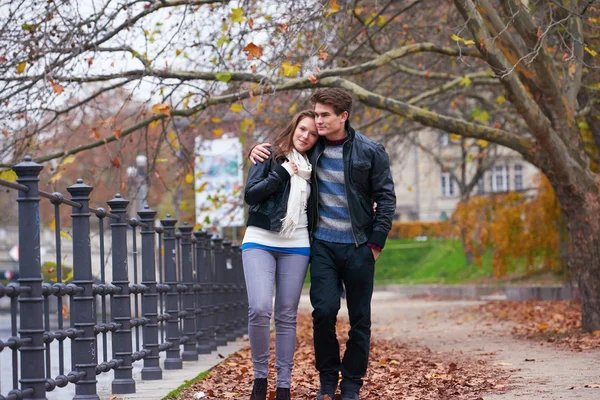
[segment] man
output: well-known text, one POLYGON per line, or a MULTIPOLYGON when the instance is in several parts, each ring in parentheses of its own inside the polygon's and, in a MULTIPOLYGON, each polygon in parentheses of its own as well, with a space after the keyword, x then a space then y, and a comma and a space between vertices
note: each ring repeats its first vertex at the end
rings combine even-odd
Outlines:
MULTIPOLYGON (((348 120, 352 105, 352 96, 340 88, 324 88, 316 91, 311 97, 316 115, 316 125, 320 139, 309 154, 313 170, 311 189, 315 195, 308 207, 309 219, 312 229, 311 262, 310 272, 311 278, 310 298, 313 308, 314 345, 317 370, 320 374, 320 389, 316 400, 323 400, 327 394, 331 400, 336 393, 340 371, 343 377, 340 386, 343 400, 358 400, 364 377, 367 370, 370 344, 371 309, 375 262, 383 248, 392 223, 396 202, 388 155, 382 145, 355 131, 350 125, 348 120), (338 341, 336 335, 336 320, 340 305, 343 284, 345 289, 350 323, 351 327, 345 353, 341 361, 338 341), (375 214, 372 208, 375 202, 377 209, 375 214)), ((265 160, 268 156, 267 144, 255 146, 250 155, 252 162, 265 160)))

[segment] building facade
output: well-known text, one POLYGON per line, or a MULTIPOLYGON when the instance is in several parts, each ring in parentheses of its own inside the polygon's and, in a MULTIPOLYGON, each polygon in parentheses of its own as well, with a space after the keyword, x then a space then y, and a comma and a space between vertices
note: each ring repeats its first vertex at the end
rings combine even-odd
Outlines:
MULTIPOLYGON (((401 147, 389 153, 395 185, 397 200, 396 220, 409 221, 436 221, 443 220, 451 216, 462 196, 458 179, 464 177, 465 184, 474 179, 478 170, 478 157, 479 152, 471 148, 465 153, 460 138, 436 131, 426 130, 419 133, 417 139, 405 141, 401 147)), ((537 190, 538 169, 523 159, 519 153, 507 148, 489 144, 485 162, 489 165, 483 174, 482 178, 478 179, 471 192, 470 196, 485 195, 514 191, 533 193, 537 190)))

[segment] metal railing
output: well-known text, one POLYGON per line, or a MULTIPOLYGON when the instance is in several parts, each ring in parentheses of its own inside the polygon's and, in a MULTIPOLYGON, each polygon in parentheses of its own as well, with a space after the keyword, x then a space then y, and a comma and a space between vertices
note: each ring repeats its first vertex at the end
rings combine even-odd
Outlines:
POLYGON ((66 200, 61 193, 45 193, 37 187, 42 166, 27 158, 13 168, 18 177, 16 183, 0 180, 0 185, 18 191, 19 244, 20 251, 18 283, 0 284, 0 297, 9 296, 11 307, 11 337, 0 341, 0 351, 12 351, 12 390, 4 394, 0 386, 0 400, 46 399, 46 393, 71 384, 75 385, 75 399, 98 399, 96 375, 113 371, 112 394, 134 393, 136 389, 132 371, 132 364, 143 360, 142 380, 162 380, 162 369, 181 369, 184 361, 198 360, 198 354, 208 354, 247 332, 247 306, 240 247, 220 238, 210 238, 206 231, 195 231, 186 223, 176 228, 177 220, 168 215, 155 227, 156 212, 147 206, 138 213, 139 219, 125 217, 129 202, 118 194, 107 203, 111 211, 89 206, 92 188, 79 180, 67 189, 72 198, 66 200), (54 206, 56 253, 56 282, 43 282, 40 252, 40 224, 39 205, 41 197, 49 199, 54 206), (65 282, 62 263, 60 225, 61 208, 65 205, 71 207, 73 251, 73 275, 71 282, 65 282), (100 279, 96 282, 92 273, 91 241, 92 215, 96 217, 100 254, 100 279), (112 281, 107 283, 105 260, 105 218, 110 218, 112 269, 112 281), (65 370, 65 342, 68 338, 71 348, 71 365, 65 370), (56 298, 57 314, 53 329, 50 300, 56 298), (52 362, 58 362, 58 376, 52 376, 52 362), (167 352, 161 369, 159 352, 167 352), (64 326, 66 309, 69 313, 69 327, 64 326))

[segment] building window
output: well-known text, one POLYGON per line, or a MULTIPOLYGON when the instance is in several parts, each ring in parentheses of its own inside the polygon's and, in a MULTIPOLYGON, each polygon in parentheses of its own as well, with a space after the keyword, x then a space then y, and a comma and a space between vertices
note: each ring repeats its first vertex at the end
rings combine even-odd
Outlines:
POLYGON ((485 193, 485 185, 483 176, 479 178, 476 185, 476 193, 479 195, 481 195, 485 193))
POLYGON ((524 189, 523 180, 523 166, 520 164, 515 164, 514 167, 514 190, 517 191, 521 191, 524 189))
POLYGON ((501 166, 495 166, 492 173, 491 180, 491 192, 505 192, 509 190, 508 185, 508 168, 505 164, 501 166))
POLYGON ((442 196, 445 197, 453 197, 454 195, 454 182, 450 173, 448 172, 442 172, 441 177, 441 186, 442 196))
POLYGON ((441 147, 445 147, 449 145, 450 143, 449 137, 448 133, 442 133, 441 135, 440 133, 439 142, 441 147))

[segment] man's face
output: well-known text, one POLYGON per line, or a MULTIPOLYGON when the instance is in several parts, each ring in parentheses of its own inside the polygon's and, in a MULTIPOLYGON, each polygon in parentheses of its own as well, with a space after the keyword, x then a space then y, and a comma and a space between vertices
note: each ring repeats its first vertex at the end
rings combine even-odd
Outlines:
POLYGON ((316 124, 318 134, 325 137, 337 134, 344 130, 344 125, 349 113, 345 111, 339 115, 336 115, 332 106, 330 105, 320 103, 316 103, 314 110, 316 114, 315 122, 316 124))

